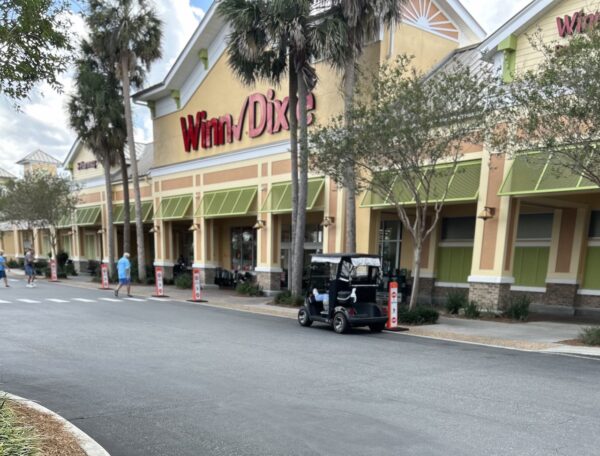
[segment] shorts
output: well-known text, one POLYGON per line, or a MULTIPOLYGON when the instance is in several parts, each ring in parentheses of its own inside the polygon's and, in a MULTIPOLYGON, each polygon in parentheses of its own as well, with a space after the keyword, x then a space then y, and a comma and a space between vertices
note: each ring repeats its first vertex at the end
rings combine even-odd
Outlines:
POLYGON ((6 278, 6 274, 5 270, 0 270, 0 279, 2 279, 6 278))
POLYGON ((130 283, 130 279, 128 278, 119 278, 119 281, 120 285, 129 285, 130 283))
POLYGON ((25 272, 27 276, 33 276, 34 274, 34 269, 32 265, 25 265, 25 272))

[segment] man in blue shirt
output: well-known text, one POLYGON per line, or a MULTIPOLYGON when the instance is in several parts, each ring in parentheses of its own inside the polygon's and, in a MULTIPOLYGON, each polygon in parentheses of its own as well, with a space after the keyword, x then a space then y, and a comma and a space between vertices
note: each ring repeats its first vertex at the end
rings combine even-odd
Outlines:
POLYGON ((0 250, 0 279, 4 279, 5 287, 9 287, 6 272, 6 260, 4 256, 4 252, 0 250))
POLYGON ((118 260, 117 265, 119 283, 118 287, 115 291, 115 296, 118 297, 119 291, 124 284, 127 288, 127 296, 131 297, 131 264, 129 259, 130 255, 129 253, 125 252, 122 258, 118 260))

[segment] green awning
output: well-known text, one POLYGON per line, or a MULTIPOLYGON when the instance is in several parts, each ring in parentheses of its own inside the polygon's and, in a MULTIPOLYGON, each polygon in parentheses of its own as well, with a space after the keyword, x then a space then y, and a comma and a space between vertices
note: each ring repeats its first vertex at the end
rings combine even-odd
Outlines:
MULTIPOLYGON (((153 205, 152 201, 142 201, 142 220, 144 223, 152 221, 153 209, 153 205)), ((115 204, 113 208, 113 224, 123 224, 125 211, 124 210, 124 205, 120 204, 115 204)), ((135 206, 134 202, 130 202, 130 221, 134 223, 135 221, 135 206)))
POLYGON ((64 228, 71 227, 73 224, 73 218, 71 214, 61 217, 57 225, 57 228, 64 228))
MULTIPOLYGON (((256 185, 255 187, 239 188, 219 191, 207 192, 204 195, 200 206, 195 215, 198 217, 212 218, 241 216, 245 216, 249 214, 256 200, 256 196, 258 192, 256 185)), ((254 211, 256 211, 256 206, 254 205, 254 211)))
POLYGON ((96 206, 92 207, 81 208, 76 210, 76 221, 78 226, 93 226, 99 224, 99 220, 101 213, 101 206, 96 206))
MULTIPOLYGON (((431 178, 431 186, 427 202, 431 204, 443 201, 447 203, 473 202, 477 200, 479 193, 481 166, 481 160, 471 160, 453 164, 441 164, 436 166, 431 178), (444 197, 447 188, 446 198, 444 197)), ((385 197, 377 192, 367 191, 361 203, 362 208, 383 208, 392 207, 396 204, 408 205, 415 204, 415 199, 410 189, 400 178, 396 177, 390 185, 390 191, 385 197)), ((425 200, 427 195, 418 188, 421 199, 425 200)))
POLYGON ((182 196, 163 198, 154 219, 170 220, 187 219, 192 219, 192 203, 193 199, 192 195, 184 195, 182 196))
MULTIPOLYGON (((273 184, 269 193, 262 207, 260 212, 268 212, 276 214, 292 213, 292 199, 291 182, 278 183, 273 184)), ((320 209, 316 204, 321 194, 325 184, 325 178, 316 178, 314 179, 309 179, 308 184, 307 202, 306 211, 320 209)))
POLYGON ((521 154, 516 156, 499 192, 500 196, 526 195, 565 192, 587 191, 598 189, 596 185, 580 175, 573 172, 567 165, 565 156, 534 152, 521 154))

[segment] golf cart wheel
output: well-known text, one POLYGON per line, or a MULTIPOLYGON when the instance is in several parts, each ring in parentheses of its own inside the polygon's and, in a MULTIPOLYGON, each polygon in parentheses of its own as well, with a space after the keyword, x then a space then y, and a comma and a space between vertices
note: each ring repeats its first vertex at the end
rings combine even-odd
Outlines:
POLYGON ((311 326, 313 322, 310 318, 308 313, 305 307, 301 307, 303 308, 299 309, 298 316, 298 321, 301 326, 305 327, 309 327, 311 326))
POLYGON ((346 316, 343 312, 336 312, 333 318, 333 328, 336 333, 340 334, 344 334, 349 330, 350 326, 348 320, 346 316))
POLYGON ((382 332, 385 328, 385 323, 374 323, 376 324, 369 325, 370 331, 376 333, 382 332))

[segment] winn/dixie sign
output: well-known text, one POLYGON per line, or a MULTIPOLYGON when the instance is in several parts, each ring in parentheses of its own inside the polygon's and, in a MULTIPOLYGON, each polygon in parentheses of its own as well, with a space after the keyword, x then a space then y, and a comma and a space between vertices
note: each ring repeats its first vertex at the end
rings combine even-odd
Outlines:
POLYGON ((556 17, 558 33, 560 37, 564 38, 568 36, 572 36, 576 33, 584 33, 588 30, 596 26, 600 19, 600 12, 589 14, 582 12, 575 12, 572 16, 566 15, 563 17, 556 17))
MULTIPOLYGON (((246 131, 249 138, 256 138, 266 133, 271 135, 279 133, 283 130, 289 131, 289 100, 287 96, 281 100, 277 99, 274 90, 270 89, 266 94, 254 93, 248 96, 243 103, 236 120, 232 114, 227 114, 209 119, 206 111, 198 111, 195 116, 191 115, 180 118, 184 146, 186 152, 196 151, 200 148, 205 149, 221 146, 242 140, 246 131)), ((315 120, 312 112, 316 107, 316 101, 313 93, 307 96, 308 125, 312 124, 315 120)))

